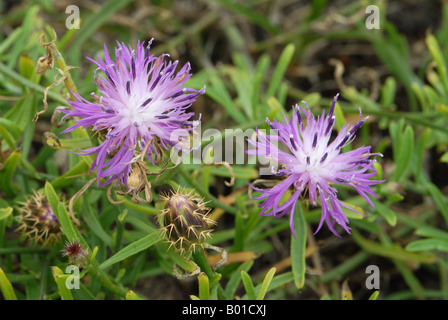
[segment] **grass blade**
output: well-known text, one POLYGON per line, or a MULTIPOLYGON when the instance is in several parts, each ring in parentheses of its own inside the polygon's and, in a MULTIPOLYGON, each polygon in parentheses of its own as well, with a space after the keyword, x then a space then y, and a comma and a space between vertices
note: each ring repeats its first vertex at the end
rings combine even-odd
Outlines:
POLYGON ((10 282, 6 276, 1 267, 0 270, 0 288, 4 297, 5 300, 17 300, 14 290, 10 282))
POLYGON ((105 269, 125 259, 142 251, 147 249, 158 242, 162 241, 164 239, 160 235, 159 231, 156 231, 130 244, 118 252, 100 265, 100 268, 104 270, 105 269))
POLYGON ((241 278, 246 291, 247 296, 249 300, 255 300, 256 298, 256 294, 254 286, 252 281, 250 277, 246 271, 242 270, 241 271, 241 278))
POLYGON ((276 268, 274 267, 269 270, 264 279, 260 290, 256 298, 256 300, 263 300, 268 290, 270 284, 273 278, 276 271, 276 268))

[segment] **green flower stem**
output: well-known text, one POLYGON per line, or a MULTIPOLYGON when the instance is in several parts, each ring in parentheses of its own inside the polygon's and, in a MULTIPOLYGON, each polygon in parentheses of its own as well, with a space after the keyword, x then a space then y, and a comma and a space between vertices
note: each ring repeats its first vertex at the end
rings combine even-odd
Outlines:
POLYGON ((95 279, 105 288, 124 299, 126 298, 126 295, 128 291, 118 286, 109 278, 105 272, 100 269, 92 264, 90 264, 89 267, 88 273, 95 279))
POLYGON ((219 281, 221 278, 221 274, 217 273, 214 273, 214 272, 208 262, 204 253, 204 249, 198 249, 200 250, 195 250, 192 254, 191 258, 199 267, 204 274, 209 278, 210 284, 210 289, 212 289, 217 284, 218 294, 222 299, 227 299, 226 295, 223 289, 219 283, 219 281))
POLYGON ((212 195, 199 184, 191 178, 191 177, 185 169, 181 167, 179 170, 179 172, 181 175, 187 182, 191 187, 195 188, 197 192, 213 205, 222 209, 232 214, 236 214, 238 210, 221 202, 214 196, 212 195))
POLYGON ((70 74, 69 69, 63 57, 54 44, 51 45, 55 53, 55 60, 58 67, 66 78, 64 81, 64 83, 69 93, 72 98, 73 101, 74 99, 74 93, 77 93, 77 89, 70 74))
POLYGON ((201 271, 205 273, 208 277, 210 280, 214 278, 214 273, 205 256, 203 249, 197 249, 199 250, 195 250, 192 254, 192 260, 200 267, 201 271))

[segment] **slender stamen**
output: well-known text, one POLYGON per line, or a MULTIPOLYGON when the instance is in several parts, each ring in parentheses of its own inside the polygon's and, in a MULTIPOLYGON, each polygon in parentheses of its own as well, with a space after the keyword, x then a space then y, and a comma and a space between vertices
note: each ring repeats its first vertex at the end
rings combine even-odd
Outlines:
POLYGON ((335 120, 335 116, 332 116, 329 121, 328 124, 327 129, 326 127, 325 135, 328 135, 330 132, 334 124, 335 120))
POLYGON ((329 119, 331 117, 333 117, 334 109, 335 109, 335 105, 339 95, 339 92, 334 98, 328 115, 329 119))
POLYGON ((126 90, 128 95, 132 94, 131 93, 130 88, 130 81, 128 80, 126 84, 126 90))
POLYGON ((134 56, 133 58, 132 56, 131 63, 131 71, 133 79, 137 78, 136 77, 135 62, 134 56))
POLYGON ((353 135, 364 123, 368 118, 369 117, 365 117, 365 118, 361 120, 352 127, 354 128, 351 128, 349 132, 350 132, 350 135, 353 135))
POLYGON ((338 149, 342 148, 347 141, 350 136, 350 132, 347 133, 347 134, 341 142, 337 147, 336 149, 338 149))
POLYGON ((161 78, 161 75, 164 73, 160 72, 157 76, 157 77, 154 81, 150 89, 151 91, 154 90, 155 86, 157 85, 161 78))
POLYGON ((328 155, 327 151, 322 157, 320 161, 321 164, 325 161, 328 155))
POLYGON ((115 83, 112 78, 110 74, 106 69, 105 72, 105 73, 107 77, 114 87, 116 87, 115 83))
POLYGON ((314 135, 312 146, 313 149, 315 149, 317 145, 317 138, 318 136, 317 131, 314 135))
POLYGON ((142 105, 142 107, 144 107, 148 104, 154 99, 151 98, 149 98, 146 100, 145 101, 142 105))
POLYGON ((297 145, 295 143, 293 134, 290 134, 289 139, 290 137, 290 142, 295 151, 297 151, 297 145))

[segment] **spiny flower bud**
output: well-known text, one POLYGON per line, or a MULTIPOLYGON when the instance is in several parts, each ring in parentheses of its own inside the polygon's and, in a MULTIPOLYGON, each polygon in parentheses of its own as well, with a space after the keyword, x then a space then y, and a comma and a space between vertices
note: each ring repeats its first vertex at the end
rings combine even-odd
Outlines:
POLYGON ((89 259, 89 255, 88 250, 81 245, 78 241, 74 241, 72 242, 66 242, 66 244, 63 250, 62 251, 62 255, 68 257, 69 261, 70 264, 75 265, 81 268, 87 267, 89 259))
POLYGON ((170 196, 161 196, 166 202, 165 209, 162 211, 161 220, 164 232, 168 240, 177 250, 189 252, 196 250, 196 246, 202 247, 209 237, 212 230, 208 227, 216 223, 207 217, 209 210, 205 205, 202 199, 194 195, 193 191, 188 194, 184 194, 180 192, 176 192, 170 196))
POLYGON ((60 241, 61 235, 61 229, 58 221, 45 196, 35 191, 33 195, 28 201, 22 204, 24 205, 18 208, 20 214, 17 218, 19 225, 17 231, 22 232, 25 236, 25 238, 32 241, 36 244, 40 244, 44 246, 60 241))

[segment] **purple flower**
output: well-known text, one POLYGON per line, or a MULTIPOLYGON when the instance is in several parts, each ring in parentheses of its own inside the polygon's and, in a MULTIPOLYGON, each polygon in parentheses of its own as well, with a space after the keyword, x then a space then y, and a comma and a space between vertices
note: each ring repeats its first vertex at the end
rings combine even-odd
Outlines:
POLYGON ((334 228, 335 221, 349 234, 348 219, 342 211, 342 207, 355 211, 337 198, 337 190, 333 185, 340 184, 352 187, 373 207, 373 204, 367 195, 378 197, 369 187, 384 181, 368 180, 377 173, 372 167, 376 158, 370 159, 371 156, 382 155, 378 153, 370 153, 371 146, 363 146, 355 150, 341 153, 341 149, 354 140, 356 131, 360 128, 368 117, 363 118, 361 113, 359 121, 353 125, 345 124, 337 136, 330 142, 331 135, 335 122, 334 109, 338 94, 334 99, 329 113, 325 117, 325 109, 320 117, 315 118, 308 106, 306 110, 297 105, 293 109, 293 114, 290 120, 284 114, 284 123, 276 121, 267 121, 271 129, 275 131, 277 135, 265 135, 257 130, 258 142, 248 140, 256 148, 248 150, 248 154, 263 156, 283 166, 273 174, 287 178, 270 189, 261 189, 251 185, 253 189, 262 193, 256 200, 267 199, 259 205, 262 209, 259 215, 273 215, 277 218, 289 213, 291 230, 294 236, 293 218, 295 206, 300 197, 307 198, 313 206, 317 206, 319 200, 322 209, 322 215, 316 233, 319 231, 324 221, 332 232, 339 237, 334 228), (279 202, 290 188, 292 193, 289 199, 279 206, 279 202), (279 144, 285 146, 290 152, 280 151, 279 144), (302 118, 301 111, 305 115, 306 119, 302 118))
POLYGON ((76 101, 68 101, 75 110, 61 110, 68 116, 79 117, 74 125, 61 132, 69 132, 79 127, 92 127, 92 130, 98 132, 102 141, 100 145, 84 150, 81 154, 87 155, 96 154, 91 170, 97 170, 98 185, 101 178, 108 178, 102 185, 108 184, 115 180, 123 185, 127 185, 127 178, 131 171, 133 159, 140 155, 146 156, 154 164, 159 164, 163 158, 163 151, 173 147, 186 151, 184 147, 189 148, 189 132, 197 125, 198 121, 188 121, 193 114, 185 111, 205 89, 198 90, 182 87, 191 76, 189 62, 176 72, 178 61, 164 61, 168 54, 164 54, 158 57, 148 54, 152 39, 147 46, 139 41, 135 50, 117 42, 115 53, 116 61, 112 60, 105 44, 103 61, 98 53, 98 60, 88 59, 98 67, 93 74, 98 88, 99 96, 91 93, 96 102, 90 102, 75 93, 76 101))

